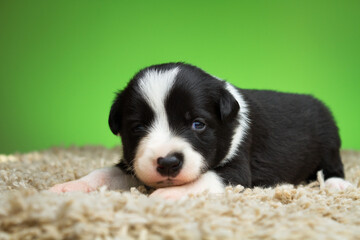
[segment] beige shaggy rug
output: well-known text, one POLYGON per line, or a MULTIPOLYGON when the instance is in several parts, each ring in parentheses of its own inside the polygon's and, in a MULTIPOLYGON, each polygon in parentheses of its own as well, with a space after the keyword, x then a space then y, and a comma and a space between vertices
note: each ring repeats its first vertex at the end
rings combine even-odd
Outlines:
POLYGON ((70 148, 53 148, 47 151, 10 155, 0 155, 0 239, 169 239, 340 239, 360 239, 360 152, 343 151, 342 154, 348 180, 353 183, 354 187, 341 192, 331 192, 324 188, 323 178, 319 177, 318 182, 300 186, 282 185, 272 188, 244 189, 240 186, 228 187, 224 195, 212 196, 205 193, 176 201, 170 201, 148 198, 144 188, 134 189, 130 192, 108 191, 104 188, 92 193, 67 193, 58 195, 45 190, 55 184, 76 179, 99 167, 110 166, 119 159, 120 148, 110 150, 102 147, 72 147, 70 148))

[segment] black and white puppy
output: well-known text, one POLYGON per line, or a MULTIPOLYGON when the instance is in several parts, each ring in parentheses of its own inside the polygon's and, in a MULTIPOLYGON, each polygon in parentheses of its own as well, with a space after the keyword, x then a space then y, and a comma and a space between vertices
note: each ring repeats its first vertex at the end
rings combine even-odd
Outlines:
POLYGON ((197 193, 206 190, 212 193, 222 193, 226 185, 235 185, 240 184, 246 187, 262 186, 267 187, 282 183, 298 184, 304 181, 314 180, 318 171, 322 169, 328 188, 343 189, 352 185, 344 179, 344 173, 339 151, 340 147, 340 140, 337 127, 329 110, 318 100, 308 95, 292 94, 269 91, 239 89, 228 83, 213 76, 194 66, 182 63, 170 63, 147 67, 133 77, 126 88, 118 94, 111 108, 109 122, 111 132, 122 137, 123 157, 119 164, 114 167, 97 170, 78 180, 54 186, 51 190, 56 192, 77 191, 91 191, 104 184, 111 189, 126 189, 143 184, 157 189, 151 195, 167 198, 178 198, 189 193, 197 193))

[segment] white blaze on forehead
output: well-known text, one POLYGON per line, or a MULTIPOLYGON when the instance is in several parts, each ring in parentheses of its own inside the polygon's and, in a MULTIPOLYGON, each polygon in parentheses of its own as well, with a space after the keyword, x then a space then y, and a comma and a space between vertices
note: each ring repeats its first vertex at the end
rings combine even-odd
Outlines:
POLYGON ((165 108, 164 103, 165 99, 173 85, 176 77, 179 71, 177 67, 172 69, 164 71, 156 70, 147 70, 144 75, 139 81, 139 86, 141 93, 144 97, 146 101, 156 113, 165 112, 165 108))
POLYGON ((179 71, 177 67, 172 69, 164 71, 156 70, 147 70, 144 75, 139 81, 139 88, 141 93, 154 112, 155 118, 149 130, 148 129, 149 134, 147 137, 152 139, 156 141, 161 140, 170 140, 172 134, 169 125, 166 113, 165 105, 165 101, 174 83, 176 77, 179 71))

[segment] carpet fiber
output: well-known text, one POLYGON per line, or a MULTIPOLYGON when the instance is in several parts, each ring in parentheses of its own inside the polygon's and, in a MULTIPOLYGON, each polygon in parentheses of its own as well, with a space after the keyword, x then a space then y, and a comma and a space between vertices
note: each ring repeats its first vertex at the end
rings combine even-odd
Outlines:
POLYGON ((132 192, 107 191, 103 187, 94 193, 67 193, 59 195, 45 191, 52 185, 78 178, 99 167, 110 166, 119 159, 120 148, 108 149, 101 147, 53 148, 46 151, 12 155, 0 155, 0 239, 176 239, 337 239, 360 239, 360 152, 344 151, 342 153, 347 179, 354 184, 354 187, 341 192, 332 192, 324 188, 323 180, 320 175, 317 182, 301 186, 282 185, 272 188, 263 188, 245 189, 240 186, 228 187, 224 195, 211 196, 205 193, 176 201, 170 201, 148 198, 144 188, 132 189, 132 192))

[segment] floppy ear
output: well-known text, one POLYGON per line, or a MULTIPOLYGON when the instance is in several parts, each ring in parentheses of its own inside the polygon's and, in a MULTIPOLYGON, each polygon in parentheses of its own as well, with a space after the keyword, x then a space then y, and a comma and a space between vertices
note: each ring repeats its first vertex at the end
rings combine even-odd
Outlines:
POLYGON ((110 128, 113 133, 113 134, 117 135, 120 133, 121 123, 121 110, 122 104, 121 97, 121 93, 119 92, 112 105, 111 108, 108 121, 110 128))
POLYGON ((240 108, 239 104, 233 96, 229 91, 225 89, 221 89, 220 93, 219 108, 220 118, 223 122, 224 121, 230 120, 237 116, 238 112, 239 112, 240 108))

